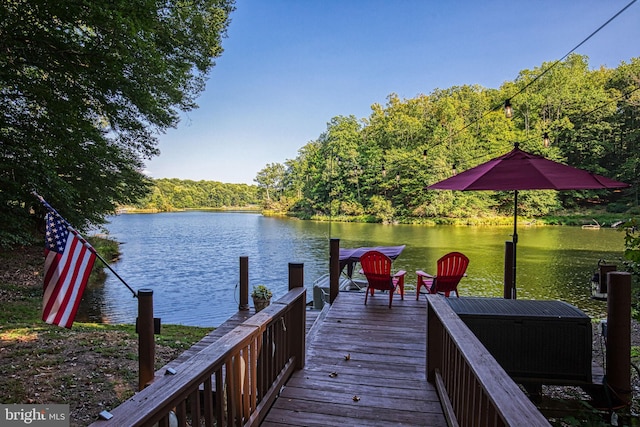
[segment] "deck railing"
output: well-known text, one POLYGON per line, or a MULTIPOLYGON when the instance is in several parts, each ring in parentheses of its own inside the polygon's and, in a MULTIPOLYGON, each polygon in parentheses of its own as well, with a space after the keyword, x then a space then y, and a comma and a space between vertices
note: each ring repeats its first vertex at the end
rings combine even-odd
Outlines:
POLYGON ((443 296, 429 294, 427 310, 427 380, 435 383, 446 415, 454 425, 473 426, 550 426, 547 420, 513 381, 448 304, 443 296))
POLYGON ((110 412, 111 419, 94 422, 91 427, 114 426, 168 426, 171 418, 177 418, 179 425, 212 426, 252 426, 259 425, 281 388, 294 370, 305 366, 305 340, 306 290, 300 286, 291 290, 284 296, 175 368, 175 373, 170 373, 160 378, 110 412))

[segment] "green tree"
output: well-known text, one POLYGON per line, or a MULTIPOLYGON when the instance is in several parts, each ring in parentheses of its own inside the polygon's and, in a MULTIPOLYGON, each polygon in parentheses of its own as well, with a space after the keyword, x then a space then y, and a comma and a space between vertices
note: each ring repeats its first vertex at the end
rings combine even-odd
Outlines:
POLYGON ((611 78, 607 83, 607 87, 616 95, 615 112, 611 120, 613 129, 611 139, 611 154, 617 162, 621 180, 633 184, 635 189, 634 206, 638 206, 638 188, 640 184, 640 58, 632 58, 629 63, 622 63, 613 73, 611 78))
POLYGON ((254 180, 260 188, 264 189, 265 193, 265 197, 267 204, 271 203, 271 195, 275 192, 280 192, 283 188, 285 177, 285 166, 280 163, 273 163, 269 164, 259 172, 254 180))
POLYGON ((395 214, 395 210, 392 205, 391 201, 388 200, 381 196, 376 195, 371 197, 369 210, 368 213, 375 217, 377 217, 379 221, 384 223, 388 223, 392 221, 395 214))
POLYGON ((30 211, 35 199, 30 193, 34 188, 79 229, 101 222, 119 204, 130 204, 148 191, 148 181, 142 173, 145 160, 157 155, 157 133, 177 125, 180 111, 188 111, 197 107, 195 100, 204 87, 207 75, 222 50, 221 44, 233 9, 233 0, 156 1, 144 0, 117 0, 106 2, 92 2, 45 0, 4 0, 0 6, 0 99, 4 109, 0 119, 0 244, 7 244, 26 239, 31 222, 30 211))

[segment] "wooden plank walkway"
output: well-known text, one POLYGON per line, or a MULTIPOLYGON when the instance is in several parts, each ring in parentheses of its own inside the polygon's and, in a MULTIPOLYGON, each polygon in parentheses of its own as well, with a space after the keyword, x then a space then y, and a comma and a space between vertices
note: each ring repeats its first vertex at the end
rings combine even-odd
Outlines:
POLYGON ((342 292, 314 329, 314 333, 308 335, 306 367, 294 373, 273 405, 261 426, 446 426, 444 415, 434 386, 426 381, 425 370, 426 348, 426 300, 415 301, 415 295, 407 294, 404 301, 394 295, 393 307, 389 310, 387 294, 377 294, 364 306, 364 293, 342 292))

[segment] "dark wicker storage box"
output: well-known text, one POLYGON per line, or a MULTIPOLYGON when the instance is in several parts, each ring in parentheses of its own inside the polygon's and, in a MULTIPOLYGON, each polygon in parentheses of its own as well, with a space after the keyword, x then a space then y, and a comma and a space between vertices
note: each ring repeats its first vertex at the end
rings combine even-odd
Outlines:
POLYGON ((463 298, 447 298, 452 308, 511 377, 522 382, 536 382, 546 384, 560 384, 591 383, 592 339, 591 320, 585 313, 573 306, 561 301, 543 301, 490 298, 463 298))

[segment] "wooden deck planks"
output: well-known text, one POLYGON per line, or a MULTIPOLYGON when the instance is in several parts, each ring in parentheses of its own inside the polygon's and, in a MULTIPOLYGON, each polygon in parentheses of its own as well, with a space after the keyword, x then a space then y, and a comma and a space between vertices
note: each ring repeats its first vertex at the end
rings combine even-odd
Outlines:
POLYGON ((446 426, 446 421, 434 386, 428 383, 425 376, 426 326, 426 303, 407 296, 404 301, 395 295, 392 308, 388 309, 388 295, 376 294, 365 307, 363 293, 341 292, 307 344, 306 366, 303 370, 295 372, 272 407, 262 426, 410 426, 415 425, 446 426))

